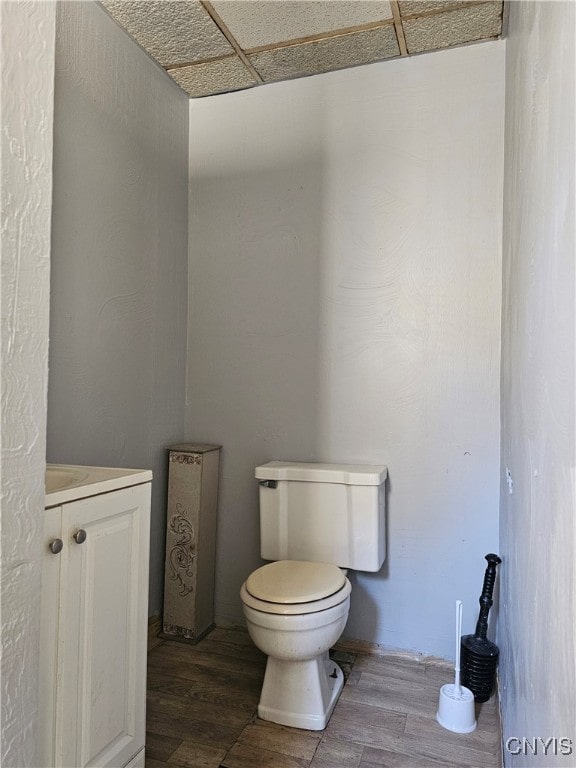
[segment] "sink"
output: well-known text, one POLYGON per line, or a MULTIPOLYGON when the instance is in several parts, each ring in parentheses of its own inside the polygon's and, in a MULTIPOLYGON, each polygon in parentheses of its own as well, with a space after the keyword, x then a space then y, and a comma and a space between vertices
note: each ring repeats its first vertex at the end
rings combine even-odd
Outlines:
POLYGON ((66 489, 82 483, 88 477, 88 473, 79 469, 71 468, 52 467, 48 466, 46 469, 45 480, 45 488, 47 494, 52 493, 66 489))
POLYGON ((150 470, 138 470, 134 469, 61 464, 47 464, 45 476, 45 509, 96 495, 152 481, 152 474, 150 470))

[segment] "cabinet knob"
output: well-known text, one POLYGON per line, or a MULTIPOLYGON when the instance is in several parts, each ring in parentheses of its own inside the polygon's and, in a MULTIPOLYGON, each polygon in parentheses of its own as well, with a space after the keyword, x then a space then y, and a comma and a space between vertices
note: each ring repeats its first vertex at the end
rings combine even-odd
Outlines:
POLYGON ((57 554, 61 552, 63 548, 63 542, 61 538, 57 538, 49 543, 48 548, 52 554, 57 554))
POLYGON ((74 541, 78 544, 80 544, 84 543, 87 537, 86 531, 83 529, 79 529, 73 536, 74 541))

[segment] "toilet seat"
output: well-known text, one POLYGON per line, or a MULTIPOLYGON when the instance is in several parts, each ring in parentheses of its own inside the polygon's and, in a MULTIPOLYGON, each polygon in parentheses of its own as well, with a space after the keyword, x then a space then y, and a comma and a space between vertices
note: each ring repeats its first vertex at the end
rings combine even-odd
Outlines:
POLYGON ((308 603, 287 604, 275 603, 259 600, 250 595, 246 589, 245 582, 242 586, 240 594, 242 602, 246 606, 262 613, 281 615, 300 615, 316 613, 323 611, 336 606, 345 601, 349 596, 351 592, 351 585, 347 578, 344 587, 336 593, 326 598, 308 603))
POLYGON ((345 584, 345 574, 335 565, 329 563, 287 560, 283 560, 270 563, 259 568, 250 575, 246 581, 247 591, 255 598, 269 602, 286 604, 305 603, 325 598, 340 590, 345 584))
POLYGON ((329 609, 345 601, 351 592, 351 586, 345 574, 337 566, 326 563, 313 563, 306 561, 278 561, 263 566, 252 573, 243 585, 241 591, 241 599, 246 606, 264 613, 272 614, 293 615, 315 613, 329 609))

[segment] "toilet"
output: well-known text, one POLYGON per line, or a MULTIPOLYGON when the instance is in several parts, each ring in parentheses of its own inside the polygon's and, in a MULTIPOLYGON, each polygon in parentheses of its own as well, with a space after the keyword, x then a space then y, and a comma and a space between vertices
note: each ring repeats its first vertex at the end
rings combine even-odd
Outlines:
POLYGON ((255 570, 242 585, 240 595, 249 634, 255 645, 268 656, 258 711, 259 718, 294 727, 319 731, 325 728, 344 684, 343 672, 329 657, 328 650, 337 642, 345 627, 349 611, 351 590, 346 570, 379 571, 385 558, 385 501, 384 486, 387 474, 386 466, 328 464, 273 461, 256 468, 255 475, 259 482, 261 557, 271 562, 255 570))

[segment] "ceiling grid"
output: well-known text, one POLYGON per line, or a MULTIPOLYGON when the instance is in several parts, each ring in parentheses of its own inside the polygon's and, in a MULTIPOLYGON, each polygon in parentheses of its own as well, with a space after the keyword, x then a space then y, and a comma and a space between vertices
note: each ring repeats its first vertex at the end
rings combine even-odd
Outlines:
POLYGON ((502 33, 503 0, 210 0, 100 0, 107 11, 144 50, 161 65, 179 86, 191 97, 213 95, 364 64, 498 38, 502 33))

